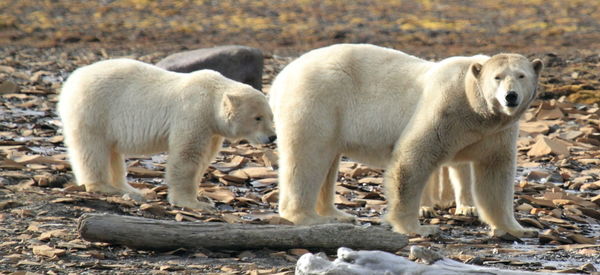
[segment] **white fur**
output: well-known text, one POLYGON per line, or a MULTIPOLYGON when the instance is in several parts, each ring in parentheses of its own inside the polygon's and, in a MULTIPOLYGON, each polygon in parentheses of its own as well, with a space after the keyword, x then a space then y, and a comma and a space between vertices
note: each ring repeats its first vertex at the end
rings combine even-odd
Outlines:
POLYGON ((418 221, 419 203, 423 188, 430 175, 442 165, 457 163, 471 163, 475 177, 473 188, 475 203, 482 219, 496 231, 506 231, 518 236, 535 234, 533 230, 523 228, 514 218, 512 201, 518 119, 534 95, 541 62, 532 63, 520 55, 453 57, 434 63, 395 50, 369 45, 340 44, 311 51, 289 64, 276 78, 271 89, 270 105, 274 111, 280 156, 280 215, 298 224, 311 224, 338 221, 351 221, 353 217, 335 208, 333 201, 339 158, 343 155, 376 166, 386 168, 385 184, 388 203, 387 220, 397 232, 427 235, 435 232, 436 228, 421 226, 418 221), (526 101, 508 114, 494 95, 497 84, 490 82, 499 71, 511 76, 517 70, 525 71, 527 78, 519 79, 522 90, 518 91, 526 101))
POLYGON ((94 191, 109 194, 129 194, 140 200, 142 194, 126 182, 126 170, 123 154, 147 154, 169 151, 169 156, 166 179, 169 186, 169 201, 174 205, 207 210, 211 206, 197 200, 197 184, 203 173, 220 148, 224 137, 233 139, 247 138, 255 142, 267 143, 274 134, 272 127, 272 113, 263 94, 249 86, 226 78, 214 71, 204 70, 187 74, 170 72, 142 62, 125 59, 116 59, 96 63, 76 70, 65 83, 61 92, 58 110, 64 126, 63 132, 77 183, 85 186, 87 191, 94 191))
POLYGON ((477 216, 474 199, 472 194, 473 176, 473 171, 471 163, 453 163, 455 164, 442 166, 438 171, 434 171, 427 183, 421 198, 421 216, 426 217, 432 217, 436 215, 434 209, 436 207, 443 209, 450 208, 454 203, 456 206, 455 215, 477 216))

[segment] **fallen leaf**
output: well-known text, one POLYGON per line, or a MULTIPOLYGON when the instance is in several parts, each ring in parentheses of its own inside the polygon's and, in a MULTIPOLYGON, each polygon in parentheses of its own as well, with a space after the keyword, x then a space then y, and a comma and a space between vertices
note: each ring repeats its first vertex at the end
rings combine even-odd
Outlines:
POLYGON ((569 156, 569 150, 567 146, 563 143, 557 141, 544 136, 540 135, 537 139, 536 143, 532 146, 527 155, 531 157, 536 157, 543 156, 551 154, 558 155, 569 156))
POLYGON ((128 173, 135 177, 145 178, 149 178, 162 177, 165 173, 161 171, 150 170, 142 167, 128 167, 127 169, 128 173))
POLYGON ((51 238, 59 238, 63 239, 68 235, 68 231, 63 229, 55 229, 57 230, 53 230, 42 233, 38 238, 38 240, 43 241, 47 241, 51 238))
POLYGON ((33 248, 33 252, 35 255, 48 257, 52 258, 54 257, 58 257, 62 256, 66 254, 66 250, 53 248, 47 245, 42 245, 38 246, 34 246, 33 248))
POLYGON ((262 202, 267 203, 277 203, 278 199, 279 190, 274 190, 266 194, 261 198, 262 202))
POLYGON ((550 129, 548 125, 543 122, 539 122, 535 121, 537 122, 521 122, 519 126, 519 129, 521 132, 526 134, 521 134, 521 136, 526 136, 528 135, 532 136, 536 136, 540 134, 546 134, 548 133, 550 129))
POLYGON ((201 190, 201 194, 214 200, 224 203, 230 203, 234 200, 236 196, 233 192, 226 188, 220 187, 216 187, 212 188, 202 188, 201 190))

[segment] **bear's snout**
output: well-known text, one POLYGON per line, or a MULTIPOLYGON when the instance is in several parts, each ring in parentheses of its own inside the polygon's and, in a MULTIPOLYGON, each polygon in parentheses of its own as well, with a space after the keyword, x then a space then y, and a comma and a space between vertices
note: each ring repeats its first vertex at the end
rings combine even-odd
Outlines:
POLYGON ((507 107, 516 107, 518 104, 518 94, 514 91, 509 91, 505 97, 507 107))
POLYGON ((275 135, 271 135, 273 136, 269 136, 269 137, 268 140, 269 138, 269 143, 273 143, 277 138, 277 136, 275 135))

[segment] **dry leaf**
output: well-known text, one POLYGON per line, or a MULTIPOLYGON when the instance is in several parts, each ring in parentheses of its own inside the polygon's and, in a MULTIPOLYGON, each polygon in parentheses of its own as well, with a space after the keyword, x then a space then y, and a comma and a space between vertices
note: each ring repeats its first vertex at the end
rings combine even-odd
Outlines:
POLYGON ((521 122, 519 126, 519 130, 525 134, 521 134, 521 136, 525 136, 529 135, 532 136, 536 136, 539 134, 546 134, 548 133, 550 129, 546 123, 542 122, 536 122, 521 122))
POLYGON ((214 200, 224 203, 230 203, 234 200, 236 196, 233 192, 226 188, 218 187, 214 187, 212 188, 201 188, 201 194, 214 200))
POLYGON ((149 178, 162 177, 165 173, 161 171, 150 170, 142 167, 128 167, 127 169, 129 174, 130 174, 135 177, 145 178, 149 178))
POLYGON ((43 241, 47 241, 51 238, 59 238, 63 239, 68 235, 68 231, 63 229, 55 229, 57 230, 53 230, 42 233, 38 238, 38 240, 43 241))
POLYGON ((42 245, 38 246, 34 246, 33 248, 33 252, 35 255, 48 257, 52 258, 54 257, 58 257, 62 256, 66 254, 66 250, 53 248, 47 245, 42 245))
POLYGON ((558 155, 569 156, 569 149, 565 144, 541 135, 537 139, 536 143, 532 146, 527 155, 531 157, 536 157, 543 156, 551 154, 558 155))

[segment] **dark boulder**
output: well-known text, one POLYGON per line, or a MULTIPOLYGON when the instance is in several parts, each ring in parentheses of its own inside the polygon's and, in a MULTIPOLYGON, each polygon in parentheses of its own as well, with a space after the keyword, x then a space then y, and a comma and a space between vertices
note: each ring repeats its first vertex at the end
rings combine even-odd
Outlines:
POLYGON ((171 71, 187 73, 203 69, 211 69, 219 72, 229 78, 250 85, 256 89, 262 90, 263 56, 261 50, 247 46, 229 45, 181 52, 170 55, 158 62, 157 66, 171 71))

